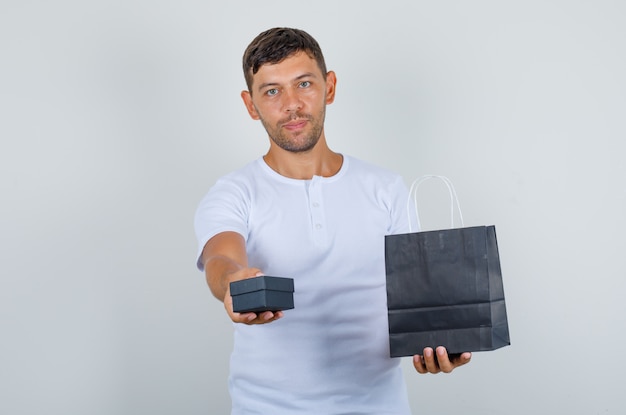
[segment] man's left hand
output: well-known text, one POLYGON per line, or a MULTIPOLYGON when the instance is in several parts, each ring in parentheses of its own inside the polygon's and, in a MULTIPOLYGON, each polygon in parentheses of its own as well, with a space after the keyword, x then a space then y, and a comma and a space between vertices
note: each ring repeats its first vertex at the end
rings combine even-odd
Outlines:
POLYGON ((435 374, 441 372, 450 373, 456 368, 466 364, 471 360, 471 352, 466 352, 459 354, 454 354, 448 355, 447 351, 445 347, 439 346, 434 350, 431 348, 425 348, 422 355, 417 355, 413 356, 413 364, 418 373, 424 374, 429 373, 435 374))

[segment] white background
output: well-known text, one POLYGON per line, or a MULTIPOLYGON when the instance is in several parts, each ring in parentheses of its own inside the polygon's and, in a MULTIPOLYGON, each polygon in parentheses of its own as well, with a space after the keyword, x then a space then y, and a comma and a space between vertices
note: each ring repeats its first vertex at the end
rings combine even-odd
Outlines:
MULTIPOLYGON (((227 414, 230 406, 226 383, 232 328, 219 302, 211 297, 202 274, 194 268, 196 248, 191 219, 199 199, 219 176, 265 153, 268 141, 260 124, 249 119, 238 94, 245 86, 240 66, 242 51, 254 36, 273 25, 304 28, 318 39, 339 82, 336 102, 328 108, 326 132, 331 148, 397 170, 408 182, 423 174, 445 174, 455 183, 467 225, 495 224, 498 232, 512 345, 493 352, 474 354, 473 362, 451 375, 420 376, 403 362, 415 414, 624 414, 624 334, 626 170, 623 163, 626 132, 626 5, 619 1, 326 1, 312 2, 274 1, 56 1, 0 0, 0 414, 23 414, 227 414)), ((425 184, 424 222, 431 227, 447 226, 446 190, 425 184)))

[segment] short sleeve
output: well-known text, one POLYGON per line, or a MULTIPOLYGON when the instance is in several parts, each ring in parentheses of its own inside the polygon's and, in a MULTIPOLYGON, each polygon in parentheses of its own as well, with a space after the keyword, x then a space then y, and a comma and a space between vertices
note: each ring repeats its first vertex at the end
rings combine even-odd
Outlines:
POLYGON ((408 198, 409 196, 408 189, 401 176, 397 176, 390 188, 390 192, 391 208, 390 212, 391 216, 391 226, 389 230, 389 234, 394 234, 409 233, 409 227, 408 198))
POLYGON ((194 228, 198 244, 197 259, 196 265, 199 270, 204 271, 201 255, 205 245, 212 237, 220 233, 230 231, 240 233, 247 241, 248 229, 248 222, 250 203, 250 192, 245 186, 230 178, 226 177, 218 180, 215 184, 201 200, 196 211, 194 219, 194 228))

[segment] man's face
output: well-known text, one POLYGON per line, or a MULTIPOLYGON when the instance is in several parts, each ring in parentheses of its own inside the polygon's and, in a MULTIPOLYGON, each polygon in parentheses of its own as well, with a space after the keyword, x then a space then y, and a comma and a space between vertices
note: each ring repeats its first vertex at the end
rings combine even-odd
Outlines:
POLYGON ((287 58, 280 63, 263 65, 253 77, 252 89, 241 93, 251 118, 261 121, 273 143, 285 150, 292 152, 304 152, 314 148, 323 132, 326 105, 334 100, 335 73, 329 72, 326 81, 315 60, 302 51, 287 58))

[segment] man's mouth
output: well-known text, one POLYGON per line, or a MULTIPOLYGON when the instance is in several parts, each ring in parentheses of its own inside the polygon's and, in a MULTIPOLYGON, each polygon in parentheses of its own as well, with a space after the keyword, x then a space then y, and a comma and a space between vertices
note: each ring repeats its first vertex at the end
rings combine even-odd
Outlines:
POLYGON ((308 121, 305 119, 301 119, 299 120, 291 121, 287 123, 283 124, 283 127, 288 130, 295 130, 300 129, 304 127, 308 121))

